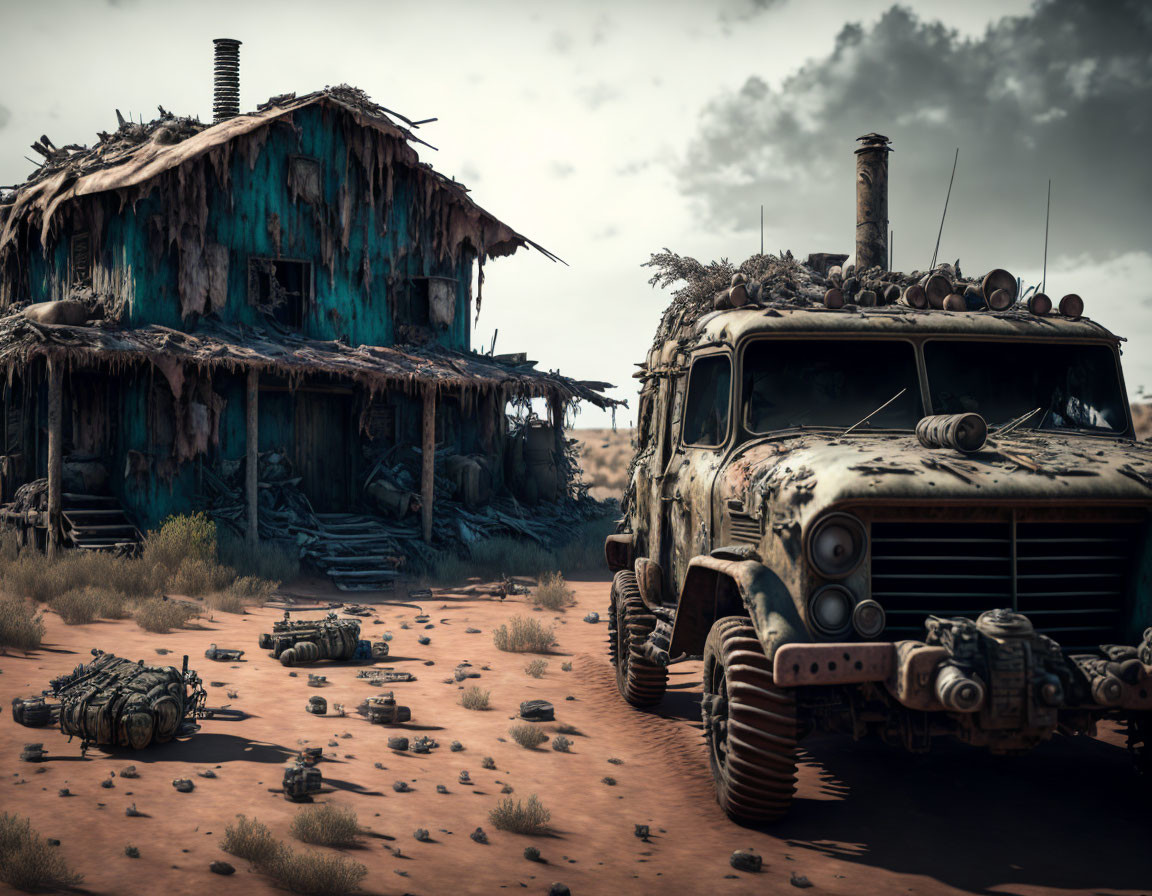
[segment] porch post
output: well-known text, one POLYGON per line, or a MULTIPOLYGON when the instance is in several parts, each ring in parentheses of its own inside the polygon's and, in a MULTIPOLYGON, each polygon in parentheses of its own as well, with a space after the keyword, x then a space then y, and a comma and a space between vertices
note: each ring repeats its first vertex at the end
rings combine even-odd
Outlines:
POLYGON ((62 466, 63 462, 62 413, 62 390, 63 370, 59 361, 48 360, 49 394, 48 399, 48 465, 47 478, 48 482, 47 505, 47 550, 49 558, 55 558, 59 553, 61 545, 62 466))
POLYGON ((246 405, 246 468, 247 542, 254 547, 259 540, 258 531, 258 393, 259 371, 253 367, 247 373, 246 405))
POLYGON ((430 545, 432 538, 434 487, 435 433, 436 396, 434 387, 430 385, 425 387, 423 394, 422 461, 421 488, 421 496, 423 540, 430 545))

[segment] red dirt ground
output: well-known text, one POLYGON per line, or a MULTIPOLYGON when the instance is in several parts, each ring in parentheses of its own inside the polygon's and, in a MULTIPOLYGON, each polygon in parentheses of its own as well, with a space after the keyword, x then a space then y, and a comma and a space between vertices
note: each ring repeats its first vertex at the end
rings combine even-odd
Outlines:
POLYGON ((219 614, 200 629, 153 636, 129 621, 66 627, 50 613, 45 647, 29 656, 0 656, 0 702, 35 693, 100 647, 137 660, 178 663, 185 652, 206 682, 224 681, 239 697, 228 702, 224 687, 209 687, 209 705, 229 703, 251 715, 241 722, 208 721, 196 737, 136 753, 91 751, 87 760, 58 731, 26 729, 0 718, 0 755, 8 758, 0 795, 2 809, 28 815, 42 835, 55 838, 91 893, 179 895, 281 892, 218 847, 225 825, 237 812, 257 817, 285 839, 296 806, 268 789, 279 786, 284 762, 304 744, 325 746, 324 779, 331 791, 317 798, 353 808, 372 834, 349 856, 369 867, 368 893, 546 893, 553 880, 566 883, 574 894, 787 893, 793 873, 809 879, 814 893, 1138 894, 1152 889, 1148 791, 1137 788, 1121 738, 1112 730, 1097 739, 1056 740, 1027 758, 995 758, 956 745, 916 757, 876 744, 829 737, 806 742, 797 804, 787 820, 757 831, 728 821, 714 801, 698 722, 699 663, 678 664, 671 669, 669 696, 656 712, 633 711, 618 699, 606 653, 606 625, 581 622, 587 610, 606 611, 607 581, 574 582, 578 604, 562 613, 533 613, 520 599, 438 592, 430 600, 378 599, 379 624, 366 619, 365 635, 394 632, 388 665, 417 674, 418 682, 390 686, 414 715, 404 730, 371 726, 359 717, 313 717, 302 709, 314 693, 352 708, 375 690, 350 667, 314 666, 332 682, 324 691, 308 688, 306 667, 295 678, 256 646, 256 638, 281 612, 270 606, 243 616, 219 614), (543 679, 524 674, 528 656, 495 651, 491 630, 519 611, 556 622, 558 645, 543 679), (558 722, 578 727, 571 754, 519 748, 506 734, 519 702, 533 696, 555 702, 558 722), (504 781, 519 799, 535 792, 552 814, 553 834, 539 839, 496 831, 487 819, 504 781), (443 682, 461 660, 492 667, 471 683, 492 690, 492 710, 472 713, 458 705, 459 684, 443 682), (386 749, 387 736, 430 734, 441 746, 426 757, 386 749), (732 850, 751 846, 765 858, 761 875, 734 872, 727 860, 732 850), (202 656, 210 642, 248 651, 240 664, 213 663, 202 656), (16 760, 23 742, 43 741, 51 759, 38 766, 16 760), (141 775, 104 790, 99 781, 131 762, 141 775), (237 865, 232 877, 210 875, 208 865, 219 858, 237 865), (191 795, 174 792, 171 780, 191 776, 197 787, 191 795), (521 852, 536 844, 548 864, 526 862, 521 852), (426 611, 435 628, 399 626, 426 611), (651 825, 651 843, 635 839, 634 824, 651 825), (467 835, 483 825, 491 843, 478 845, 467 835), (148 817, 126 818, 124 809, 132 801, 148 817), (419 843, 412 836, 422 826, 435 842, 419 843), (392 791, 398 778, 411 783, 410 794, 392 791), (469 770, 474 786, 456 783, 461 769, 469 770), (126 858, 125 844, 138 846, 141 859, 126 858), (491 755, 498 768, 483 771, 480 758, 491 755), (215 780, 195 776, 203 767, 216 770, 215 780), (464 752, 449 752, 452 739, 464 743, 464 752))

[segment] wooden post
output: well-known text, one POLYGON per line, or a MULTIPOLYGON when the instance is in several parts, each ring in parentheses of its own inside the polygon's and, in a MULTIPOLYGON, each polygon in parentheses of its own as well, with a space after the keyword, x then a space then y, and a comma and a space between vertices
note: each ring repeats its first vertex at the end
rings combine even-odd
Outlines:
POLYGON ((63 372, 60 363, 49 360, 48 365, 49 393, 48 399, 48 466, 47 477, 48 483, 47 506, 47 550, 49 558, 56 558, 61 547, 62 466, 63 462, 62 405, 63 372))
POLYGON ((253 368, 248 371, 246 397, 246 470, 247 539, 249 546, 255 546, 259 541, 258 528, 258 395, 259 371, 253 368))
POLYGON ((565 404, 562 398, 557 395, 551 395, 549 398, 549 405, 554 429, 555 447, 558 463, 564 448, 564 420, 565 404))
POLYGON ((433 504, 434 496, 435 430, 436 398, 434 387, 428 386, 424 388, 423 399, 422 458, 421 489, 423 540, 430 545, 432 538, 433 504))

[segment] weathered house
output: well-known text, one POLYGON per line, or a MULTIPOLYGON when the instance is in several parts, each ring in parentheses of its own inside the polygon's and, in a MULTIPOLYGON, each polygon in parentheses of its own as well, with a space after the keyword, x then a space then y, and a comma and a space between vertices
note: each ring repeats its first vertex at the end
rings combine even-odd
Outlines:
MULTIPOLYGON (((252 537, 279 533, 278 499, 261 468, 261 455, 306 497, 316 514, 379 511, 365 492, 376 473, 415 462, 423 539, 432 540, 434 496, 445 471, 473 506, 505 491, 510 447, 506 406, 538 396, 549 400, 554 450, 546 464, 561 463, 563 409, 579 399, 610 406, 599 385, 539 371, 523 359, 479 354, 470 349, 473 265, 501 256, 529 246, 554 257, 474 203, 465 188, 419 160, 412 124, 348 87, 275 97, 250 114, 237 115, 217 81, 217 121, 209 126, 166 113, 148 125, 126 121, 91 148, 36 142, 46 161, 28 181, 0 196, 0 362, 4 366, 2 496, 10 502, 20 486, 45 480, 31 501, 26 491, 8 513, 40 527, 48 541, 103 546, 126 539, 125 524, 150 527, 172 513, 216 505, 233 486, 236 519, 252 537), (434 469, 437 457, 452 465, 449 471, 434 469)), ((374 492, 398 515, 408 506, 401 481, 374 492)), ((229 44, 217 44, 217 72, 228 69, 229 44)))

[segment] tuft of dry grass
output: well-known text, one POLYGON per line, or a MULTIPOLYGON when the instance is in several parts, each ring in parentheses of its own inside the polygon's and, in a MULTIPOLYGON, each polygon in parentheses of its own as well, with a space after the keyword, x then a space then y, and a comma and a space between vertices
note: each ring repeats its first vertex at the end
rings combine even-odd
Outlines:
POLYGON ((536 620, 528 617, 515 616, 494 631, 494 644, 500 651, 530 653, 548 653, 554 643, 554 630, 550 627, 546 627, 536 620))
POLYGON ((183 602, 171 601, 162 597, 143 600, 136 604, 132 617, 143 630, 155 633, 166 633, 175 628, 183 627, 192 619, 199 615, 195 608, 183 602))
POLYGON ((236 822, 227 825, 220 847, 227 853, 250 862, 259 867, 269 862, 274 855, 279 845, 268 827, 254 818, 250 819, 243 815, 238 815, 236 822))
MULTIPOLYGON (((273 837, 268 827, 257 820, 240 815, 236 822, 228 825, 221 846, 228 853, 251 862, 256 869, 272 878, 279 886, 304 896, 345 896, 358 890, 368 871, 364 866, 340 856, 327 856, 314 851, 298 853, 273 837)), ((293 824, 294 834, 296 825, 295 819, 293 824)))
POLYGON ((469 686, 461 693, 460 704, 466 709, 479 711, 488 710, 490 707, 490 692, 477 686, 469 686))
POLYGON ((489 813, 490 821, 495 828, 515 833, 530 835, 541 835, 547 833, 551 814, 540 802, 536 794, 531 794, 525 802, 513 801, 510 797, 503 800, 489 813))
POLYGON ((261 541, 253 548, 243 539, 226 530, 220 534, 218 549, 218 559, 220 563, 235 570, 240 576, 282 582, 287 582, 296 578, 300 571, 300 558, 294 544, 261 541))
POLYGON ((290 831, 295 838, 309 844, 338 848, 356 846, 361 831, 356 814, 353 810, 328 803, 306 807, 297 812, 292 821, 290 831))
POLYGON ((66 591, 49 600, 49 607, 56 612, 67 625, 87 624, 99 618, 108 619, 122 619, 128 617, 127 599, 124 595, 114 590, 88 585, 66 591))
POLYGON ((188 557, 181 561, 176 571, 166 582, 166 590, 183 595, 197 597, 210 593, 217 593, 222 591, 236 579, 234 571, 219 564, 214 560, 205 560, 192 557, 188 557))
POLYGON ((211 609, 242 614, 247 606, 263 606, 280 585, 280 582, 248 576, 244 576, 235 580, 221 591, 207 595, 205 602, 211 609))
POLYGON ((548 666, 548 661, 537 659, 528 663, 525 668, 526 675, 537 679, 543 677, 548 666))
POLYGON ((15 889, 30 892, 55 892, 76 887, 83 881, 83 877, 70 869, 58 849, 48 844, 32 827, 29 819, 4 812, 0 817, 0 880, 15 889))
POLYGON ((530 600, 533 605, 540 608, 554 611, 563 609, 573 603, 573 593, 568 587, 563 575, 559 571, 543 574, 537 587, 530 595, 530 600))
POLYGON ((0 651, 10 648, 26 652, 36 649, 40 646, 45 630, 42 615, 23 597, 0 597, 0 651))
POLYGON ((159 530, 149 531, 145 537, 142 554, 143 565, 156 572, 158 577, 165 579, 175 575, 185 560, 216 561, 218 546, 216 523, 202 512, 188 515, 175 515, 165 520, 159 530))
POLYGON ((515 742, 526 749, 534 749, 546 742, 550 738, 542 730, 530 723, 520 723, 510 728, 509 733, 515 742))

